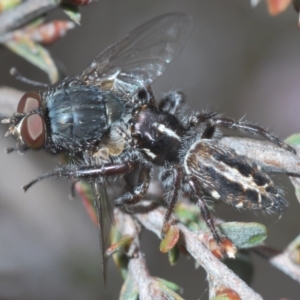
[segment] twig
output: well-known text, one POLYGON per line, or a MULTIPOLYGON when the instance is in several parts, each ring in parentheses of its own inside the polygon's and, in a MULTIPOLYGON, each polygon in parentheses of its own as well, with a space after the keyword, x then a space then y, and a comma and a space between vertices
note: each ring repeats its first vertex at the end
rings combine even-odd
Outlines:
POLYGON ((22 3, 13 9, 8 10, 0 14, 0 36, 14 29, 23 25, 37 17, 53 9, 59 5, 59 1, 49 0, 29 0, 22 3))
MULTIPOLYGON (((289 248, 282 252, 274 248, 264 244, 251 249, 251 251, 259 255, 268 260, 269 263, 293 279, 300 283, 300 265, 298 265, 291 260, 289 256, 289 248)), ((145 209, 150 207, 150 203, 144 202, 139 205, 132 208, 132 212, 137 214, 142 215, 149 213, 149 209, 145 209)), ((161 225, 162 227, 161 219, 158 219, 156 224, 150 224, 151 228, 146 227, 155 233, 159 238, 161 234, 161 225)), ((205 245, 207 245, 207 241, 208 239, 207 234, 203 235, 198 234, 197 238, 205 245)), ((215 218, 215 222, 219 223, 223 223, 225 221, 219 218, 215 218)), ((164 214, 164 209, 160 207, 158 210, 162 210, 161 213, 164 214)), ((194 204, 185 203, 185 205, 192 205, 194 204)))
POLYGON ((139 294, 139 299, 144 300, 150 300, 154 299, 159 300, 164 300, 168 299, 165 293, 161 288, 157 280, 151 276, 147 267, 146 264, 143 253, 140 250, 140 243, 139 239, 140 227, 134 219, 129 215, 122 212, 118 209, 114 209, 114 215, 116 224, 123 224, 120 228, 122 235, 126 235, 133 236, 134 240, 128 252, 131 257, 128 265, 128 269, 138 288, 139 294))
MULTIPOLYGON (((295 174, 300 174, 300 160, 299 155, 295 155, 288 151, 275 145, 265 141, 251 139, 247 138, 233 137, 225 137, 221 139, 221 143, 228 147, 232 148, 240 155, 244 155, 256 161, 262 168, 268 172, 277 172, 295 174)), ((299 154, 299 146, 293 146, 296 150, 299 154)))
MULTIPOLYGON (((219 289, 225 287, 234 290, 241 298, 246 300, 253 299, 262 299, 260 295, 255 292, 225 265, 214 256, 209 249, 205 247, 199 239, 198 235, 190 231, 182 224, 177 224, 181 234, 181 239, 187 250, 200 264, 206 271, 208 275, 208 279, 210 286, 210 297, 215 296, 215 292, 219 289)), ((144 227, 153 232, 159 237, 161 237, 161 232, 166 209, 160 207, 146 214, 136 214, 135 216, 144 227)))
POLYGON ((299 283, 300 283, 300 266, 295 263, 291 260, 289 256, 289 252, 287 250, 281 253, 281 252, 277 250, 266 245, 262 245, 252 249, 252 251, 263 257, 269 261, 269 263, 286 274, 287 275, 299 283))

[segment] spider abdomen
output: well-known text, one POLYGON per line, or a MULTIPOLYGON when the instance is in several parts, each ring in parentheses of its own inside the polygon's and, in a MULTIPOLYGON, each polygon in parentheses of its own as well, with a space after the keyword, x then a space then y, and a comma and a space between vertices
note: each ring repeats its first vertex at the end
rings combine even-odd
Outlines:
POLYGON ((238 155, 234 150, 225 147, 221 145, 216 141, 203 139, 194 143, 186 155, 184 163, 185 169, 188 175, 195 177, 204 190, 215 199, 224 201, 226 203, 240 209, 249 209, 253 210, 260 209, 270 212, 283 212, 287 206, 287 203, 283 197, 281 192, 275 185, 269 176, 255 163, 247 157, 238 155))

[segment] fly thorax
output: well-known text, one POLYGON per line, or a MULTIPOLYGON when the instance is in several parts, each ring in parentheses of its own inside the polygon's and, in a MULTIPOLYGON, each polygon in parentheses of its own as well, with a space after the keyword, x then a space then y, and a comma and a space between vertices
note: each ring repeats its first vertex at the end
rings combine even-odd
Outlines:
POLYGON ((98 150, 98 144, 109 134, 111 125, 120 119, 122 115, 124 107, 121 101, 112 93, 103 91, 96 87, 88 86, 72 86, 65 89, 54 92, 48 97, 48 113, 52 142, 61 148, 72 148, 76 153, 76 149, 98 150))

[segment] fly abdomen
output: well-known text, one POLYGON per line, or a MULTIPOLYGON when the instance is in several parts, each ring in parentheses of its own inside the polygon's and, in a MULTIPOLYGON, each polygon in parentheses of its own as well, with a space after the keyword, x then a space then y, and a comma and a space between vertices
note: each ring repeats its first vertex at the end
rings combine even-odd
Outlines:
POLYGON ((224 201, 226 203, 240 209, 262 209, 268 212, 283 212, 287 206, 287 203, 283 197, 281 192, 274 184, 270 177, 256 164, 244 156, 240 156, 233 150, 220 145, 217 141, 207 140, 202 140, 192 145, 185 158, 185 168, 187 173, 197 178, 204 190, 215 199, 224 201))
POLYGON ((48 94, 47 101, 49 124, 52 142, 60 148, 68 149, 73 148, 76 153, 76 150, 81 151, 85 149, 94 149, 96 145, 108 131, 112 123, 120 119, 124 107, 118 98, 110 92, 105 92, 96 87, 90 86, 69 86, 64 89, 60 89, 52 93, 48 94))

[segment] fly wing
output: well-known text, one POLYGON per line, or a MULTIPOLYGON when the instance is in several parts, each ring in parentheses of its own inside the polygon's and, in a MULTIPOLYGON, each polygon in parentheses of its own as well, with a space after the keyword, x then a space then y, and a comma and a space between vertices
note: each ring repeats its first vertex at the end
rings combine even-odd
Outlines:
POLYGON ((94 200, 94 205, 97 215, 98 219, 99 237, 100 246, 101 260, 103 274, 104 282, 106 281, 106 265, 105 252, 107 247, 109 235, 110 228, 113 221, 112 208, 107 198, 106 189, 105 185, 100 183, 95 182, 91 184, 94 200))
POLYGON ((165 71, 167 67, 179 53, 183 47, 192 28, 192 20, 188 15, 181 13, 169 13, 155 18, 145 23, 128 34, 122 39, 109 47, 97 56, 85 71, 78 77, 88 84, 92 84, 105 88, 132 95, 139 89, 148 85, 165 71))

